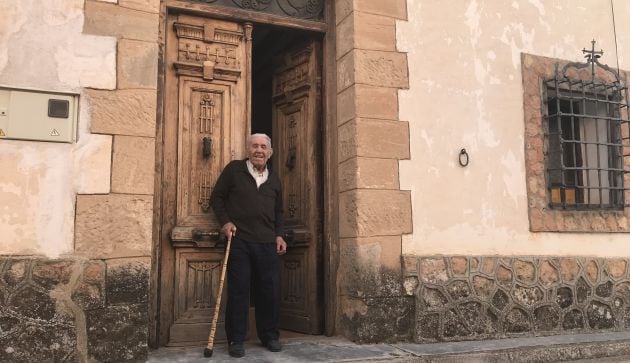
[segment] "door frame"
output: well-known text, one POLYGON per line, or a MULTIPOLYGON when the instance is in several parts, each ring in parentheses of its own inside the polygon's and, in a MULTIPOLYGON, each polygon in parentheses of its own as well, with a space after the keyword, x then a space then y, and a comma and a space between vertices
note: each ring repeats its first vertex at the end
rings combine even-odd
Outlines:
POLYGON ((156 348, 167 343, 160 340, 160 314, 161 249, 163 243, 170 243, 162 240, 163 207, 163 191, 164 122, 165 69, 166 53, 165 41, 166 35, 166 20, 169 12, 187 13, 210 18, 273 25, 288 28, 306 30, 322 34, 322 116, 321 120, 322 148, 323 213, 322 217, 323 229, 323 249, 322 254, 323 268, 324 334, 330 336, 336 334, 335 324, 337 315, 338 287, 336 283, 336 275, 339 258, 337 253, 339 240, 338 183, 336 100, 336 49, 334 0, 324 0, 324 23, 237 9, 228 9, 207 4, 191 3, 180 0, 162 0, 160 6, 158 78, 156 125, 156 169, 154 201, 152 250, 149 301, 148 311, 149 321, 148 343, 151 348, 156 348))

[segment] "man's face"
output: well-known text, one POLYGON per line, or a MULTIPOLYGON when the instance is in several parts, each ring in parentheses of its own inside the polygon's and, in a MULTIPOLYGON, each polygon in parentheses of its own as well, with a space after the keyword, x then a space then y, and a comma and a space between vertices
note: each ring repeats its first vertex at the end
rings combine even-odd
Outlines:
POLYGON ((272 149, 268 147, 266 138, 259 136, 255 136, 257 137, 252 137, 248 149, 248 156, 250 161, 256 168, 261 169, 265 166, 268 160, 272 154, 272 149))

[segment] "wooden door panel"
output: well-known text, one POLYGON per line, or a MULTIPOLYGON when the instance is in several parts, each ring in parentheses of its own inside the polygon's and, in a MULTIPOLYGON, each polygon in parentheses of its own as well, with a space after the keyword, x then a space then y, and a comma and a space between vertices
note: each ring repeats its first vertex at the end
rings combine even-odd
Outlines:
MULTIPOLYGON (((160 338, 162 344, 175 345, 199 344, 207 339, 218 291, 218 284, 224 249, 215 247, 220 227, 209 204, 212 189, 224 166, 230 161, 245 156, 245 141, 250 129, 249 117, 250 93, 251 25, 180 14, 169 14, 167 18, 166 35, 164 132, 163 213, 161 257, 160 338)), ((218 340, 225 339, 222 313, 216 335, 218 340)))
POLYGON ((305 288, 308 284, 308 247, 299 247, 291 246, 291 252, 282 258, 280 271, 281 275, 281 302, 282 310, 280 322, 281 326, 286 327, 290 327, 294 330, 305 332, 310 332, 310 322, 311 318, 303 312, 308 311, 308 301, 309 295, 305 288))
MULTIPOLYGON (((173 345, 206 340, 210 325, 209 318, 213 313, 217 297, 219 293, 218 289, 223 255, 219 252, 202 252, 194 248, 177 248, 176 253, 177 266, 175 270, 175 290, 174 319, 176 323, 171 326, 169 345, 173 345)), ((223 312, 218 321, 216 339, 221 340, 225 339, 223 312)), ((224 299, 221 305, 221 311, 225 308, 224 299)))
POLYGON ((306 333, 317 334, 322 332, 321 309, 321 286, 317 283, 321 272, 319 264, 321 249, 321 223, 320 124, 320 87, 319 44, 315 41, 288 51, 278 58, 273 80, 273 118, 274 156, 273 164, 282 181, 285 218, 285 227, 288 233, 289 247, 281 265, 281 303, 280 322, 282 328, 306 333))
POLYGON ((178 166, 178 183, 177 226, 203 226, 207 229, 219 229, 216 219, 207 217, 211 210, 209 202, 212 189, 224 165, 231 157, 229 143, 224 142, 224 130, 229 130, 230 114, 230 107, 224 107, 231 104, 231 85, 202 82, 189 77, 180 77, 180 107, 181 115, 179 119, 180 145, 181 151, 178 166))

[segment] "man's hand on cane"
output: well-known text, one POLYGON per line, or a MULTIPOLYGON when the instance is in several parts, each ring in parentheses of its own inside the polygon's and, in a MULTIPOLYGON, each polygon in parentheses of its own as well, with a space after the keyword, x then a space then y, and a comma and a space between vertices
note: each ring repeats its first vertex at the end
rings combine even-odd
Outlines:
POLYGON ((223 226, 221 230, 224 235, 228 238, 229 238, 232 236, 234 236, 237 228, 236 227, 232 222, 229 222, 224 225, 223 226))

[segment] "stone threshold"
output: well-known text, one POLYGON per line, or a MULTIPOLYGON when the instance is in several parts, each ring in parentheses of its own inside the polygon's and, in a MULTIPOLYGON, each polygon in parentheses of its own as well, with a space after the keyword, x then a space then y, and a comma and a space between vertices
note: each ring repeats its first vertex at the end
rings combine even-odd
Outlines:
MULTIPOLYGON (((249 362, 427 362, 549 362, 571 361, 583 359, 608 358, 605 362, 628 362, 630 354, 630 332, 607 332, 599 333, 498 339, 494 340, 433 343, 419 344, 415 343, 375 344, 355 344, 341 337, 332 337, 314 336, 284 340, 284 350, 279 353, 271 353, 257 343, 251 342, 246 343, 246 356, 237 361, 244 363, 249 362), (618 361, 609 357, 620 357, 618 361)), ((150 352, 148 362, 158 363, 163 362, 208 362, 202 355, 203 347, 183 347, 179 348, 163 348, 150 352)), ((217 344, 211 361, 235 361, 227 354, 226 344, 217 344)))
POLYGON ((555 362, 621 356, 627 356, 621 362, 627 362, 630 354, 630 332, 614 332, 562 335, 499 339, 480 341, 465 341, 421 344, 403 343, 393 344, 393 346, 410 354, 416 358, 407 361, 422 362, 540 362, 555 362))

